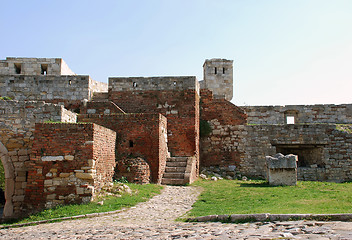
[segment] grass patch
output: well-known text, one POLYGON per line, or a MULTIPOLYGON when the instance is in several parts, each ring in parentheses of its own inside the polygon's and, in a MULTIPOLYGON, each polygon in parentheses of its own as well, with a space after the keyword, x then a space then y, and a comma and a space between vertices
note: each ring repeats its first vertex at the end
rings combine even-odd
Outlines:
POLYGON ((193 185, 202 187, 204 190, 188 215, 194 217, 209 215, 236 214, 253 214, 260 213, 283 214, 309 214, 321 214, 348 213, 352 213, 352 183, 311 182, 307 181, 298 182, 297 186, 270 186, 265 181, 259 180, 250 181, 228 180, 211 181, 205 180, 198 180, 193 185))
POLYGON ((68 217, 93 213, 105 212, 117 210, 124 208, 135 206, 137 203, 146 201, 161 192, 162 186, 153 184, 141 185, 128 183, 127 185, 132 189, 132 195, 125 193, 120 197, 109 197, 105 198, 103 206, 96 203, 100 200, 86 204, 82 204, 80 205, 76 204, 72 205, 58 206, 54 208, 45 210, 36 214, 20 220, 14 220, 7 222, 1 225, 6 225, 18 223, 24 223, 43 220, 47 220, 57 218, 68 217))

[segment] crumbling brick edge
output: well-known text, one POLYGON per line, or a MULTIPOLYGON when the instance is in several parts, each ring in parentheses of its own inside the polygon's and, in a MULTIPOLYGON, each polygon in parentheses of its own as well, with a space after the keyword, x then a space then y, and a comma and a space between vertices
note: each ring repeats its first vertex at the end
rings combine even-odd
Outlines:
POLYGON ((325 221, 343 221, 347 222, 352 221, 352 213, 346 214, 276 214, 265 213, 261 214, 244 214, 222 215, 211 215, 198 217, 194 218, 189 218, 185 220, 188 222, 216 222, 233 223, 256 222, 263 222, 286 221, 308 220, 325 221))
POLYGON ((61 221, 72 220, 86 218, 100 217, 103 216, 116 214, 124 211, 129 209, 131 208, 125 208, 121 209, 107 212, 94 213, 79 215, 67 217, 57 218, 45 220, 29 222, 27 223, 15 224, 3 226, 4 225, 0 225, 0 229, 5 229, 21 227, 49 223, 61 221))

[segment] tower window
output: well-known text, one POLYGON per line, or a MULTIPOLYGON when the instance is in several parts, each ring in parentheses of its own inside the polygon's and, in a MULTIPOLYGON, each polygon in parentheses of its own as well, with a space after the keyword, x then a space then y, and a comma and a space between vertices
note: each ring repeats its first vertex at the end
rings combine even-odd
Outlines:
POLYGON ((43 75, 47 75, 48 67, 48 65, 46 64, 41 64, 41 74, 43 75))
POLYGON ((225 68, 223 68, 223 74, 225 74, 225 68))
POLYGON ((133 87, 137 87, 137 83, 135 82, 133 82, 133 87))
POLYGON ((134 145, 134 142, 131 140, 129 140, 129 146, 131 149, 134 145))
POLYGON ((295 117, 293 116, 286 116, 286 124, 295 124, 295 117))
POLYGON ((215 67, 215 72, 213 73, 217 74, 217 67, 215 67))
POLYGON ((15 69, 15 73, 17 74, 21 74, 21 64, 19 63, 15 63, 14 65, 15 69))

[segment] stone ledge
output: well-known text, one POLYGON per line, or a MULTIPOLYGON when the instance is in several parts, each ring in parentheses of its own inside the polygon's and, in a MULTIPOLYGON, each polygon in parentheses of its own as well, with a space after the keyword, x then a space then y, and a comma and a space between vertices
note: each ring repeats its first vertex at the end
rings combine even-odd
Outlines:
POLYGON ((212 215, 204 216, 193 218, 189 218, 185 221, 190 222, 226 222, 230 223, 245 222, 267 222, 297 220, 306 220, 329 221, 352 221, 352 214, 273 214, 265 213, 263 214, 244 214, 222 215, 212 215))

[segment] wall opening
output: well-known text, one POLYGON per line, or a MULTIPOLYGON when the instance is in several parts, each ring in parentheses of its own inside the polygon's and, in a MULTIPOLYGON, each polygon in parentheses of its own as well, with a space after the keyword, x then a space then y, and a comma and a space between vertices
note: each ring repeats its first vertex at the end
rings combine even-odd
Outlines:
POLYGON ((135 82, 133 82, 133 86, 134 88, 137 87, 137 83, 135 82))
POLYGON ((298 156, 298 167, 320 168, 324 168, 325 166, 324 162, 323 161, 323 154, 324 146, 322 145, 316 145, 300 144, 294 145, 289 144, 286 144, 282 145, 276 145, 276 152, 284 154, 284 155, 293 154, 298 156))
POLYGON ((295 124, 295 117, 293 116, 286 116, 286 124, 295 124))
POLYGON ((131 149, 134 145, 134 142, 131 140, 129 140, 129 146, 131 149))
POLYGON ((46 64, 41 64, 41 74, 43 75, 47 75, 48 67, 48 65, 46 64))
POLYGON ((21 69, 22 67, 20 63, 15 63, 14 65, 15 69, 15 73, 17 74, 21 74, 21 69))
POLYGON ((225 68, 223 68, 223 74, 225 74, 225 68))
POLYGON ((217 67, 215 67, 215 69, 214 73, 217 74, 217 67))
POLYGON ((295 124, 299 123, 298 118, 298 111, 294 110, 288 110, 284 112, 285 125, 286 124, 295 124))

